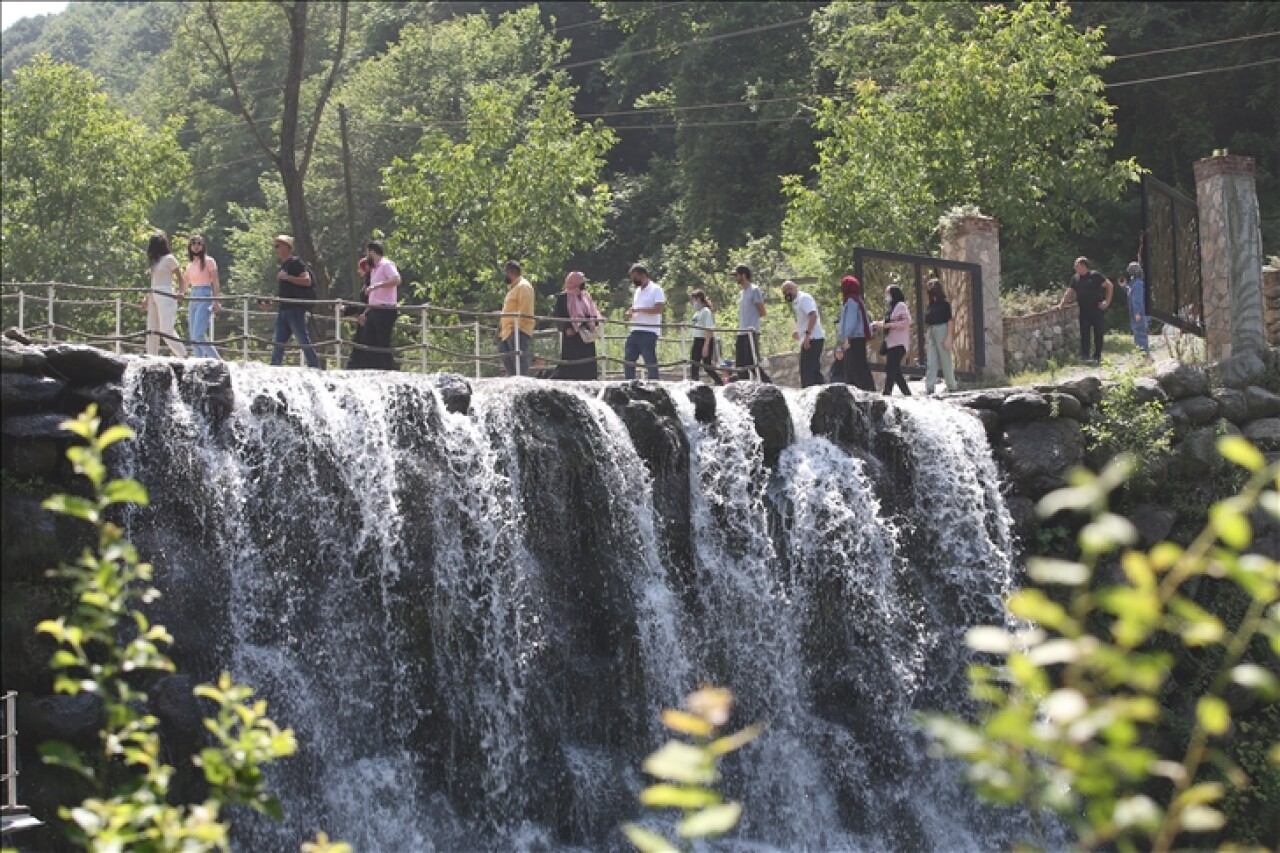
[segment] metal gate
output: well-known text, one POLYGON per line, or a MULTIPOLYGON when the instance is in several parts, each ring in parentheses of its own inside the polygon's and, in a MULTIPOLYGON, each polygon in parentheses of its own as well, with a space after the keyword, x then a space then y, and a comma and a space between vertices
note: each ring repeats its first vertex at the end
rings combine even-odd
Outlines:
POLYGON ((1201 267, 1197 203, 1177 190, 1149 176, 1142 176, 1142 191, 1143 240, 1140 255, 1146 278, 1146 314, 1189 333, 1204 336, 1201 267))
MULTIPOLYGON (((873 318, 883 318, 888 310, 884 294, 887 287, 895 284, 902 288, 912 315, 912 342, 903 364, 904 373, 916 376, 923 375, 926 353, 926 331, 924 321, 926 302, 925 285, 930 278, 938 278, 942 283, 953 312, 953 355, 956 375, 970 382, 980 377, 985 367, 985 349, 982 268, 977 264, 857 247, 854 254, 855 274, 862 283, 868 311, 873 318)), ((874 369, 883 369, 884 359, 873 345, 868 354, 874 369)))

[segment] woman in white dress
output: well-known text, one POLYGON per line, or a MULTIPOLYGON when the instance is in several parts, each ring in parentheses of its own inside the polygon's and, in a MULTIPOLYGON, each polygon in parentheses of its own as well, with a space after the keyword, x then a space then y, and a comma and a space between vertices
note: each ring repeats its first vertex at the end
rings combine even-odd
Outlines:
POLYGON ((147 326, 146 353, 158 356, 160 340, 163 336, 172 353, 179 358, 186 358, 187 349, 178 338, 175 327, 177 312, 177 292, 182 285, 179 261, 171 253, 168 238, 161 232, 157 232, 151 236, 147 249, 151 286, 142 303, 147 310, 147 326))

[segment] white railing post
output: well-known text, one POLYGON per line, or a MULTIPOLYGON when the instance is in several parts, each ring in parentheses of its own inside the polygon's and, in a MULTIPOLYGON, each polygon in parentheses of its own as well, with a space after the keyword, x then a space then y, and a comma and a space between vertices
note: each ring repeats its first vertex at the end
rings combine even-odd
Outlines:
POLYGON ((249 360, 249 344, 250 324, 249 307, 250 297, 246 295, 242 297, 242 360, 246 362, 249 360))
POLYGON ((115 329, 114 333, 115 337, 115 354, 120 355, 122 351, 122 343, 121 339, 122 333, 122 299, 118 295, 115 299, 115 329))
POLYGON ((421 338, 421 369, 425 375, 428 371, 428 316, 425 304, 421 309, 420 314, 421 338))
POLYGON ((18 293, 18 330, 25 333, 25 290, 20 289, 18 293))
POLYGON ((4 740, 5 744, 5 783, 6 791, 5 802, 7 811, 16 811, 17 805, 16 782, 18 773, 17 768, 17 746, 16 742, 17 732, 15 716, 15 706, 16 692, 10 691, 4 694, 5 720, 4 740))
POLYGON ((749 329, 747 335, 753 366, 750 373, 754 381, 759 382, 761 376, 759 354, 756 347, 756 336, 749 329))
MULTIPOLYGON (((687 323, 681 323, 681 346, 679 359, 683 362, 687 355, 691 350, 691 345, 688 336, 690 332, 687 323)), ((693 379, 697 380, 696 366, 696 362, 690 362, 693 373, 693 379)), ((682 371, 687 375, 691 372, 688 368, 682 371)))
POLYGON ((54 341, 54 315, 55 293, 55 287, 52 283, 48 285, 47 306, 47 342, 52 345, 54 341))
POLYGON ((479 318, 474 321, 474 357, 475 355, 474 367, 475 379, 479 380, 481 376, 480 358, 481 354, 480 338, 481 330, 479 318))
POLYGON ((342 364, 343 351, 342 344, 342 324, 343 306, 340 301, 335 304, 334 308, 335 354, 335 369, 342 369, 342 364))

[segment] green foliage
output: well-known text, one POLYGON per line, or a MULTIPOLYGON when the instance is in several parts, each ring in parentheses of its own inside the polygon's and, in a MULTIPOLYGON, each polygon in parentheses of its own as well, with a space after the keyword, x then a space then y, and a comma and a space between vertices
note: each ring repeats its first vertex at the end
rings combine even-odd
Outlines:
POLYGON ((1131 369, 1119 374, 1114 382, 1104 387, 1102 398, 1084 428, 1087 449, 1108 458, 1121 452, 1132 454, 1139 462, 1136 486, 1149 485, 1151 476, 1158 465, 1172 451, 1172 431, 1161 403, 1154 400, 1140 401, 1136 385, 1136 375, 1131 369))
POLYGON ((1045 290, 1033 290, 1025 286, 1018 286, 1008 289, 1002 289, 1000 296, 1001 310, 1004 317, 1021 317, 1045 312, 1057 307, 1061 296, 1061 291, 1056 292, 1045 290))
POLYGON ((145 249, 149 214, 160 197, 175 190, 188 168, 171 122, 154 130, 109 101, 100 79, 81 69, 40 56, 18 70, 3 84, 1 129, 4 158, 2 204, 3 279, 7 281, 64 281, 120 287, 139 286, 145 284, 145 249))
MULTIPOLYGON (((720 758, 743 747, 759 736, 764 727, 757 723, 730 735, 720 735, 720 730, 728 721, 733 701, 733 695, 725 688, 704 687, 686 697, 685 710, 667 709, 662 714, 663 725, 689 740, 671 739, 645 759, 642 766, 645 772, 661 781, 646 788, 640 795, 640 802, 651 809, 678 809, 682 815, 676 830, 686 848, 696 840, 725 834, 736 825, 743 811, 740 802, 726 802, 714 786, 720 779, 718 765, 720 758)), ((624 833, 640 853, 674 853, 680 849, 659 833, 631 823, 623 825, 624 833)))
MULTIPOLYGON (((162 625, 152 625, 137 606, 154 601, 159 593, 151 586, 152 570, 107 514, 114 506, 147 505, 147 491, 135 480, 108 480, 103 454, 114 443, 132 438, 132 431, 118 424, 103 431, 93 405, 83 415, 62 425, 85 442, 66 451, 75 471, 89 479, 91 497, 56 494, 44 502, 45 508, 86 522, 97 528, 97 548, 87 549, 74 566, 63 566, 57 573, 69 581, 77 604, 70 615, 42 622, 37 628, 59 644, 51 660, 57 692, 68 694, 89 693, 102 700, 105 722, 101 734, 101 761, 87 761, 66 743, 50 742, 40 745, 45 761, 74 771, 93 785, 96 794, 77 806, 60 809, 71 840, 85 849, 147 851, 230 849, 223 807, 238 803, 279 818, 280 804, 267 790, 262 770, 266 764, 295 753, 293 731, 280 729, 266 715, 266 703, 224 673, 216 686, 198 686, 195 694, 213 702, 216 714, 205 722, 214 742, 195 759, 210 786, 210 799, 195 805, 174 805, 168 801, 174 769, 163 763, 157 718, 144 712, 147 694, 136 685, 146 676, 175 670, 164 649, 173 639, 162 625)), ((342 850, 322 837, 316 850, 342 850)))
POLYGON ((397 223, 391 239, 393 253, 422 273, 434 303, 452 307, 478 305, 490 309, 499 307, 506 288, 501 279, 502 263, 511 258, 519 259, 529 280, 555 278, 572 252, 588 248, 600 235, 609 198, 608 188, 599 181, 605 155, 616 138, 603 124, 581 124, 572 112, 573 89, 556 80, 541 87, 487 84, 478 86, 466 108, 465 141, 456 141, 443 130, 424 135, 418 152, 408 161, 397 158, 386 171, 384 185, 397 223))
MULTIPOLYGON (((1280 521, 1280 462, 1267 463, 1263 455, 1243 438, 1229 436, 1218 443, 1223 455, 1251 475, 1242 492, 1213 506, 1207 526, 1187 549, 1164 542, 1145 552, 1134 548, 1138 533, 1125 518, 1107 512, 1108 499, 1135 467, 1132 457, 1120 456, 1098 476, 1077 470, 1070 487, 1046 496, 1036 509, 1045 518, 1065 510, 1086 512, 1091 519, 1079 532, 1080 561, 1037 558, 1027 568, 1035 584, 1014 594, 1006 605, 1011 616, 1032 626, 1015 633, 991 626, 971 630, 966 641, 993 662, 970 666, 971 693, 980 708, 976 724, 945 715, 926 715, 925 724, 944 752, 967 762, 967 779, 985 799, 1024 806, 1037 828, 1048 811, 1070 826, 1081 849, 1108 847, 1167 851, 1176 844, 1200 846, 1201 833, 1220 832, 1219 838, 1243 841, 1220 808, 1229 790, 1249 788, 1250 780, 1231 755, 1231 744, 1243 736, 1235 709, 1244 695, 1267 705, 1280 700, 1280 562, 1249 551, 1252 540, 1251 512, 1258 508, 1280 521), (1212 674, 1194 695, 1169 680, 1177 650, 1218 653, 1212 674), (1247 603, 1243 614, 1229 621, 1201 607, 1192 597, 1204 581, 1237 586, 1247 603), (1185 737, 1175 741, 1160 736, 1162 701, 1169 692, 1178 703, 1195 700, 1185 737), (1099 568, 1118 559, 1123 581, 1096 580, 1099 568)), ((1280 763, 1280 742, 1264 743, 1272 774, 1280 763)), ((1262 767, 1256 753, 1250 761, 1254 774, 1262 767)))
POLYGON ((1139 173, 1135 162, 1110 163, 1109 154, 1115 131, 1098 74, 1106 63, 1101 32, 1080 32, 1070 24, 1066 5, 1038 3, 977 7, 954 4, 913 3, 879 12, 866 5, 840 2, 823 9, 815 26, 820 60, 836 75, 842 96, 821 101, 816 122, 826 136, 817 142, 819 161, 812 186, 797 175, 786 178, 785 190, 791 199, 785 234, 799 242, 813 235, 835 259, 848 259, 857 244, 909 251, 927 249, 940 214, 956 206, 975 206, 1001 221, 1007 233, 1043 242, 1069 229, 1084 230, 1092 224, 1091 203, 1116 197, 1139 173))

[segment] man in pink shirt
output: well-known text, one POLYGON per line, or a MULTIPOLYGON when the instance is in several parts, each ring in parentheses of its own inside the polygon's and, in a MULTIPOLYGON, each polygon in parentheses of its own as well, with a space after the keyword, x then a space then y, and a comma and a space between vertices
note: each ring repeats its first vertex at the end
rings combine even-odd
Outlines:
POLYGON ((370 270, 369 283, 364 289, 369 305, 357 321, 366 328, 365 343, 370 349, 363 363, 371 369, 398 370, 392 348, 392 334, 397 316, 397 290, 401 280, 396 264, 386 259, 384 245, 377 240, 367 243, 366 254, 370 270))

